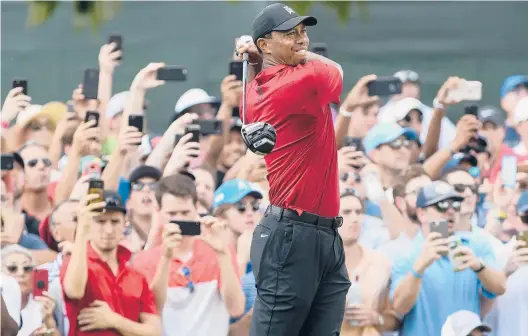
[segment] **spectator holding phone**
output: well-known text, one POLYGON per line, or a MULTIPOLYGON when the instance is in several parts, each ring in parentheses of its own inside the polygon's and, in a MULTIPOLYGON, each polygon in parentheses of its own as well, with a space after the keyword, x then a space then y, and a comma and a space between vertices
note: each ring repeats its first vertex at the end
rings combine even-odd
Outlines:
POLYGON ((515 75, 512 75, 506 78, 503 82, 500 89, 500 102, 502 109, 507 113, 506 126, 506 132, 504 142, 510 147, 516 147, 520 140, 520 137, 515 128, 516 122, 515 110, 519 101, 525 97, 528 97, 528 75, 519 74, 515 75))
POLYGON ((197 209, 197 195, 195 183, 188 175, 178 174, 165 177, 160 180, 156 195, 164 222, 161 246, 157 246, 136 255, 134 259, 134 267, 146 276, 155 295, 157 307, 162 314, 163 328, 164 335, 190 336, 195 335, 227 335, 230 317, 238 317, 244 313, 244 295, 241 288, 235 252, 230 246, 224 221, 210 217, 200 218, 197 209))
POLYGON ((452 186, 442 181, 435 181, 420 190, 417 197, 417 215, 422 231, 413 239, 410 253, 395 262, 392 270, 391 283, 391 296, 395 310, 402 318, 403 327, 400 331, 400 336, 413 335, 439 335, 443 324, 449 315, 461 309, 465 309, 480 314, 481 295, 489 300, 505 292, 505 277, 503 272, 494 269, 495 257, 491 246, 478 235, 468 234, 457 240, 451 236, 456 227, 463 198, 458 195, 452 186), (447 245, 452 241, 458 241, 457 246, 447 245))
POLYGON ((71 256, 65 260, 61 268, 61 282, 69 324, 69 335, 85 335, 95 331, 98 335, 160 335, 160 321, 157 313, 154 296, 142 274, 128 266, 128 262, 131 257, 130 251, 119 245, 124 233, 126 210, 119 196, 115 192, 103 191, 103 200, 99 194, 89 194, 80 201, 78 211, 78 221, 74 245, 71 256))
POLYGON ((38 291, 34 283, 34 272, 35 264, 31 253, 26 249, 18 245, 11 245, 1 250, 2 258, 2 272, 15 278, 20 287, 21 293, 21 309, 20 313, 21 319, 21 327, 17 335, 22 336, 42 336, 46 335, 55 336, 60 336, 53 314, 55 303, 52 297, 46 292, 38 291), (32 293, 39 293, 35 295, 32 293))

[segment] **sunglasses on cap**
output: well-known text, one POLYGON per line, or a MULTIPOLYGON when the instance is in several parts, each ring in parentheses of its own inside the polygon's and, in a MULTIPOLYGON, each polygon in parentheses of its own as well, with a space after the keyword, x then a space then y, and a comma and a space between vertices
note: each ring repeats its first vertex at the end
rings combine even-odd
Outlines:
POLYGON ((403 140, 402 139, 398 139, 394 141, 389 143, 386 143, 390 148, 394 150, 398 150, 404 147, 408 148, 410 146, 411 142, 411 141, 407 139, 403 140))
POLYGON ((29 273, 33 271, 34 267, 35 266, 28 265, 24 266, 12 265, 8 265, 10 266, 6 266, 7 271, 12 274, 13 274, 17 273, 19 269, 23 270, 24 273, 29 273))
POLYGON ((453 187, 456 192, 461 193, 465 192, 466 189, 469 189, 472 193, 476 194, 478 191, 478 186, 476 185, 457 184, 456 184, 454 184, 453 187))
POLYGON ((141 191, 146 187, 148 186, 150 190, 154 190, 157 187, 158 183, 156 182, 147 182, 149 183, 141 182, 134 182, 132 185, 132 189, 135 191, 141 191))
POLYGON ((457 200, 445 200, 434 204, 433 206, 435 207, 438 212, 442 213, 446 213, 449 209, 453 209, 456 212, 460 211, 461 207, 461 202, 457 200))
POLYGON ((39 162, 40 161, 43 163, 46 168, 51 166, 52 164, 52 162, 47 158, 34 158, 36 159, 32 159, 27 162, 27 165, 32 168, 36 166, 39 162))
POLYGON ((248 208, 248 206, 250 206, 254 212, 257 212, 260 208, 260 203, 258 202, 254 202, 249 205, 248 204, 240 202, 239 202, 235 204, 235 206, 238 212, 243 213, 245 213, 248 208))

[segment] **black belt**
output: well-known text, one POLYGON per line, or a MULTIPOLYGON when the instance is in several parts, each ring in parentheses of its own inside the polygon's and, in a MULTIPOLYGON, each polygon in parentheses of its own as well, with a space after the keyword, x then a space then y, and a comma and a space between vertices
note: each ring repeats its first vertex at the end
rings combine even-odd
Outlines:
POLYGON ((328 227, 334 229, 341 227, 343 223, 343 219, 341 216, 333 217, 324 217, 311 213, 303 211, 300 216, 297 211, 283 208, 273 205, 269 205, 265 213, 270 213, 277 217, 280 222, 280 218, 285 218, 310 224, 317 226, 323 226, 328 227))

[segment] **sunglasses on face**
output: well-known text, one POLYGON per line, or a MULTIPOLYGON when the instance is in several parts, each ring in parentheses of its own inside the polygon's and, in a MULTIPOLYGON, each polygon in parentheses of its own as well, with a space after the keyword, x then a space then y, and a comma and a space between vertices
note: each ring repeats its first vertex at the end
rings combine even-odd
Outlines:
POLYGON ((386 144, 393 150, 398 150, 404 147, 408 148, 410 145, 410 140, 406 139, 404 140, 398 139, 394 141, 386 144))
POLYGON ((524 212, 526 213, 522 213, 518 214, 519 218, 520 218, 522 223, 527 224, 528 224, 528 212, 524 212))
POLYGON ((132 184, 132 189, 135 191, 141 191, 147 186, 148 186, 150 190, 154 190, 156 188, 157 184, 157 182, 151 182, 147 183, 143 182, 136 182, 132 184))
POLYGON ((453 209, 456 212, 460 211, 461 207, 461 202, 459 201, 449 200, 445 200, 434 204, 434 206, 438 212, 443 213, 447 212, 449 209, 453 209))
POLYGON ((52 129, 51 125, 48 123, 41 124, 41 123, 36 122, 32 122, 28 124, 27 129, 29 129, 33 131, 41 131, 39 130, 46 128, 44 129, 50 130, 52 129))
POLYGON ((32 168, 36 166, 39 162, 41 160, 46 168, 51 166, 52 164, 52 162, 47 158, 34 158, 36 159, 32 159, 27 162, 27 165, 32 168))
POLYGON ((241 213, 245 213, 248 208, 248 206, 251 207, 254 212, 256 212, 260 209, 260 205, 259 202, 256 202, 249 204, 239 202, 235 204, 236 209, 241 213))
POLYGON ((468 189, 473 193, 476 194, 478 190, 478 186, 474 185, 456 184, 453 185, 453 186, 456 192, 461 193, 465 192, 467 188, 468 189))
POLYGON ((411 123, 412 121, 416 121, 420 123, 424 122, 423 121, 423 115, 420 113, 418 113, 416 117, 413 118, 409 112, 403 119, 406 123, 411 123))
POLYGON ((35 266, 28 265, 24 266, 12 265, 8 265, 10 266, 6 266, 7 271, 12 274, 18 273, 18 269, 22 269, 24 273, 29 273, 33 271, 34 267, 35 266))
POLYGON ((190 293, 193 293, 195 289, 194 284, 191 278, 191 272, 189 267, 186 266, 182 268, 182 272, 187 281, 186 287, 190 290, 190 293))

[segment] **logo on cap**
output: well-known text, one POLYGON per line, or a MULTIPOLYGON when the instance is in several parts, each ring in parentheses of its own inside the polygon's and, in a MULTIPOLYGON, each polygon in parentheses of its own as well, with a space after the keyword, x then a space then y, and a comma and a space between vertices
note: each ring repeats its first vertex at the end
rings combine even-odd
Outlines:
POLYGON ((442 195, 447 194, 451 191, 451 187, 449 184, 443 183, 438 183, 435 187, 435 192, 438 194, 442 195))
POLYGON ((486 110, 481 111, 481 115, 483 118, 487 118, 491 116, 494 112, 494 111, 490 109, 486 109, 486 110))
POLYGON ((295 11, 288 6, 284 6, 283 8, 291 15, 295 14, 295 11))

